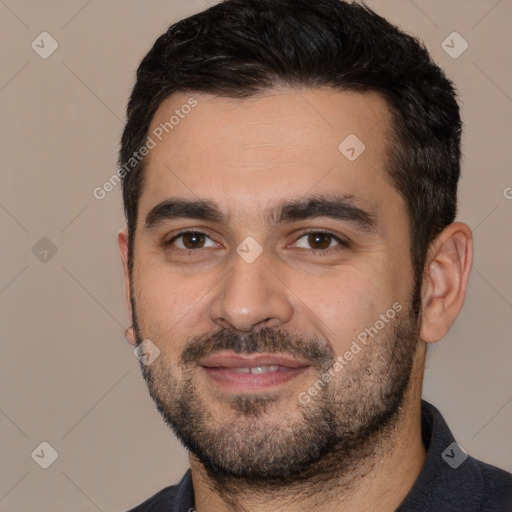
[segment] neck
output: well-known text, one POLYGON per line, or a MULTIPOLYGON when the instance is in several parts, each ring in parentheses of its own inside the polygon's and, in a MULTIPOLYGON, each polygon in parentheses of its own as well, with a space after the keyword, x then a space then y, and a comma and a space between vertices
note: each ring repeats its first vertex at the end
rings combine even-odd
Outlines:
POLYGON ((371 446, 364 447, 354 464, 349 467, 345 465, 341 475, 331 469, 339 465, 340 455, 334 452, 327 454, 309 474, 285 485, 270 482, 263 486, 259 483, 252 488, 230 479, 222 479, 210 474, 193 454, 189 456, 195 496, 195 508, 197 512, 261 512, 269 510, 307 512, 314 510, 328 512, 343 509, 359 512, 372 512, 377 509, 382 512, 395 511, 414 484, 422 468, 426 455, 421 436, 421 390, 423 374, 424 350, 418 350, 403 406, 396 421, 390 428, 376 435, 371 446), (322 472, 322 467, 329 469, 322 472))

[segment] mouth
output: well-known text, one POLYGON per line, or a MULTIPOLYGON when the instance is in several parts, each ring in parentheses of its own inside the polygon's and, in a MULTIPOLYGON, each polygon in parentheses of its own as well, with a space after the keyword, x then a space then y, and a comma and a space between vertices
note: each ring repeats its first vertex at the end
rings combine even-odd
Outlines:
POLYGON ((225 352, 208 357, 199 361, 200 367, 210 379, 225 388, 238 392, 260 390, 289 382, 308 370, 311 365, 306 361, 294 359, 290 357, 278 354, 260 354, 253 356, 242 356, 238 354, 225 352))

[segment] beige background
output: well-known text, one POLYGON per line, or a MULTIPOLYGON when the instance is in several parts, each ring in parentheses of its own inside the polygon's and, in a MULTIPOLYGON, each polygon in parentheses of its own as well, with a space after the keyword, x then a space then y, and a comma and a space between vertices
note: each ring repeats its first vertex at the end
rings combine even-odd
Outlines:
MULTIPOLYGON (((91 193, 114 173, 125 107, 139 62, 156 39, 172 22, 208 7, 204 0, 103 1, 67 0, 0 0, 0 104, 2 108, 0 214, 1 235, 0 300, 2 358, 0 415, 1 449, 0 511, 121 511, 130 508, 165 486, 178 481, 188 466, 185 452, 163 422, 150 399, 130 345, 122 337, 127 324, 116 235, 123 222, 120 186, 99 201, 91 193), (58 459, 47 469, 40 468, 30 455, 45 440, 58 452, 58 459), (51 56, 43 60, 30 46, 46 30, 60 45, 51 56), (58 250, 53 256, 46 241, 36 243, 46 236, 58 250)), ((374 0, 367 3, 402 28, 420 37, 459 88, 465 122, 463 175, 460 191, 460 218, 474 229, 477 250, 465 308, 447 337, 433 348, 427 363, 424 397, 439 406, 460 444, 473 455, 512 471, 512 284, 510 264, 512 252, 512 183, 510 140, 512 123, 512 88, 510 71, 512 2, 492 0, 374 0), (470 46, 457 60, 449 56, 441 46, 443 39, 457 30, 470 46)))

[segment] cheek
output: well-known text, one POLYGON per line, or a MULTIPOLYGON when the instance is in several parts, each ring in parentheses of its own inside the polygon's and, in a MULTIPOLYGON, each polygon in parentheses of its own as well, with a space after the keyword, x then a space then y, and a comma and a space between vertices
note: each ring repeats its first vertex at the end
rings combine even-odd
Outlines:
POLYGON ((140 257, 134 269, 134 284, 136 296, 136 305, 140 329, 148 336, 152 335, 159 338, 169 335, 190 315, 194 315, 194 306, 199 308, 200 298, 200 290, 197 284, 197 278, 186 279, 170 271, 168 266, 163 265, 154 258, 146 257, 140 257))
POLYGON ((210 303, 218 288, 223 283, 219 281, 221 275, 220 271, 199 272, 184 274, 173 271, 169 264, 161 261, 161 256, 150 254, 146 254, 139 258, 134 269, 137 313, 139 326, 142 333, 149 338, 157 341, 162 351, 167 353, 166 359, 170 361, 179 356, 185 343, 190 337, 214 331, 218 326, 212 323, 209 314, 210 303))
POLYGON ((184 293, 174 281, 161 275, 156 276, 153 272, 141 272, 138 291, 136 295, 137 320, 141 335, 157 345, 161 353, 159 359, 162 364, 172 367, 175 372, 180 372, 176 366, 183 349, 184 338, 191 334, 190 319, 192 315, 191 306, 195 301, 184 299, 184 293))
POLYGON ((351 269, 347 267, 323 276, 308 277, 303 274, 297 277, 293 289, 298 299, 296 316, 310 318, 311 324, 327 338, 336 353, 343 353, 350 346, 352 339, 367 327, 375 322, 380 312, 384 312, 388 307, 386 299, 386 293, 382 285, 376 287, 374 278, 360 269, 351 269))
POLYGON ((295 284, 293 288, 298 298, 299 316, 304 315, 311 320, 312 328, 319 330, 330 343, 336 355, 342 355, 349 349, 353 340, 370 328, 382 324, 381 315, 385 315, 397 303, 401 304, 405 310, 410 285, 409 274, 405 262, 400 264, 381 258, 371 258, 366 262, 358 265, 340 267, 325 275, 312 276, 302 273, 295 277, 295 284))

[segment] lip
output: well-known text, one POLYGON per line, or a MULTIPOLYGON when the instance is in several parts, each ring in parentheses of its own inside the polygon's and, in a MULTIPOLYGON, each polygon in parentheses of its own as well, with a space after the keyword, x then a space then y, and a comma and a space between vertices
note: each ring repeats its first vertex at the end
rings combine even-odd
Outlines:
POLYGON ((199 365, 209 379, 225 389, 235 393, 259 391, 287 383, 307 371, 311 365, 307 362, 299 360, 280 354, 259 354, 251 356, 244 356, 228 352, 221 352, 205 358, 199 361, 199 365), (265 366, 273 366, 279 366, 277 371, 258 374, 236 372, 234 368, 265 366))
POLYGON ((295 369, 311 366, 309 362, 292 358, 281 354, 259 354, 251 356, 244 356, 237 354, 226 352, 221 352, 207 357, 200 360, 198 364, 206 368, 228 368, 251 367, 275 365, 286 368, 295 369))

